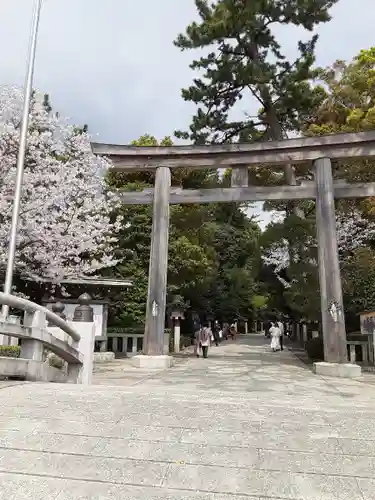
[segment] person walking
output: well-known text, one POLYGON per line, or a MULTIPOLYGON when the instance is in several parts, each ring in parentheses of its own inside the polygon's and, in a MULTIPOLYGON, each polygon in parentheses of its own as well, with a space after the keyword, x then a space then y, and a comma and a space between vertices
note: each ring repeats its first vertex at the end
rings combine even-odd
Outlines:
POLYGON ((202 326, 204 327, 200 329, 199 334, 199 345, 202 350, 203 355, 203 359, 208 357, 208 349, 211 344, 211 341, 212 331, 208 324, 207 323, 202 326))
POLYGON ((279 327, 273 323, 271 323, 271 327, 269 331, 271 338, 271 348, 273 352, 275 352, 280 350, 280 340, 281 332, 279 327))
POLYGON ((229 335, 231 336, 232 340, 236 340, 236 333, 237 333, 235 324, 233 323, 232 323, 229 330, 229 335))
POLYGON ((214 322, 213 331, 213 339, 215 343, 216 346, 219 346, 219 336, 220 326, 218 321, 217 320, 214 322))
POLYGON ((194 353, 197 358, 199 358, 200 352, 200 334, 201 326, 198 324, 196 324, 194 325, 196 329, 194 335, 194 353))
POLYGON ((224 340, 228 340, 229 332, 230 328, 228 323, 224 322, 226 323, 223 323, 223 338, 224 340))
POLYGON ((280 338, 280 350, 283 351, 284 349, 283 345, 284 337, 284 327, 283 323, 279 320, 277 323, 278 328, 279 328, 281 333, 280 338))

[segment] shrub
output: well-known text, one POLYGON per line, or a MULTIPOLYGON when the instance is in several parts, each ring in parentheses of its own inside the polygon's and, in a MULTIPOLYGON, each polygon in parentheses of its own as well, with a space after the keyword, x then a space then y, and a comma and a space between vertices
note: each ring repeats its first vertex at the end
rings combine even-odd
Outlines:
POLYGON ((48 363, 49 366, 59 369, 63 369, 63 368, 65 364, 64 360, 46 348, 44 348, 43 353, 43 361, 47 363, 48 363))
POLYGON ((59 369, 62 369, 64 366, 64 360, 58 356, 52 353, 48 355, 48 364, 52 367, 59 369))
MULTIPOLYGON (((0 357, 6 357, 19 358, 21 351, 21 346, 0 346, 0 357)), ((49 365, 56 368, 61 369, 64 367, 64 360, 58 356, 51 352, 45 350, 44 355, 44 359, 47 360, 49 365)))
POLYGON ((129 335, 142 334, 144 333, 145 325, 138 325, 131 327, 127 326, 109 327, 107 329, 107 334, 120 334, 125 333, 129 335))
POLYGON ((319 337, 320 338, 313 338, 306 342, 306 350, 309 358, 313 361, 324 361, 324 354, 323 339, 319 337))
POLYGON ((6 357, 19 358, 20 356, 21 349, 20 346, 0 346, 0 357, 6 357))

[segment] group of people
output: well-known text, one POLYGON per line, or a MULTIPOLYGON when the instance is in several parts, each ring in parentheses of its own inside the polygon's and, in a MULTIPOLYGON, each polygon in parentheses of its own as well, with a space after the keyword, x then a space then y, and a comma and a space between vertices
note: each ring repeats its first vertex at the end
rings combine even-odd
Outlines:
POLYGON ((273 352, 280 351, 284 349, 283 343, 284 337, 284 326, 282 322, 281 321, 277 321, 275 322, 271 322, 269 330, 269 335, 271 339, 271 348, 273 352))
POLYGON ((200 358, 200 352, 202 352, 203 358, 207 358, 208 354, 208 348, 214 343, 217 347, 219 344, 222 340, 227 340, 230 336, 234 341, 236 337, 236 328, 234 322, 230 327, 228 323, 224 323, 221 329, 219 322, 215 321, 212 330, 209 323, 205 323, 200 327, 196 330, 195 334, 194 351, 196 357, 200 358))

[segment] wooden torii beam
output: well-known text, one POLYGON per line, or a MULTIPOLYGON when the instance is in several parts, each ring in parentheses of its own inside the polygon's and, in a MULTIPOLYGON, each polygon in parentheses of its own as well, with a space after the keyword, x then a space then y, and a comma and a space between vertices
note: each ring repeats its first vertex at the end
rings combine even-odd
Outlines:
POLYGON ((375 152, 375 131, 357 133, 337 134, 291 139, 280 141, 271 141, 260 143, 209 145, 198 146, 194 145, 160 146, 135 146, 92 143, 92 149, 95 154, 107 156, 112 159, 114 171, 155 171, 160 165, 171 168, 190 168, 201 169, 224 168, 240 166, 263 165, 283 166, 285 164, 292 164, 311 162, 318 158, 327 157, 334 159, 365 157, 373 156, 375 152))
POLYGON ((185 203, 239 202, 273 200, 291 200, 316 199, 317 231, 323 336, 324 340, 325 360, 333 365, 332 372, 339 366, 347 363, 346 336, 336 231, 334 198, 351 198, 375 196, 375 183, 364 183, 348 184, 341 181, 333 182, 331 160, 350 158, 367 158, 375 156, 375 131, 301 138, 261 143, 193 146, 169 146, 142 147, 92 143, 92 149, 95 154, 106 156, 112 160, 114 170, 122 172, 155 171, 155 189, 138 192, 122 192, 124 204, 153 204, 153 223, 151 245, 148 296, 146 319, 144 354, 151 356, 162 356, 165 312, 168 254, 169 205, 185 203), (275 167, 299 163, 311 163, 315 173, 315 182, 306 182, 296 186, 248 187, 248 166, 271 165, 275 167), (232 188, 189 190, 171 187, 171 169, 182 168, 205 169, 215 169, 232 167, 232 188))
MULTIPOLYGON (((218 203, 236 202, 240 203, 266 201, 292 200, 315 199, 317 195, 316 182, 309 181, 296 186, 286 185, 261 187, 257 186, 247 187, 218 188, 204 189, 185 189, 174 187, 170 187, 170 204, 218 203)), ((375 183, 356 183, 334 182, 334 198, 362 198, 375 196, 375 183)), ((147 205, 152 204, 154 197, 154 189, 146 189, 142 191, 125 191, 121 193, 122 202, 126 205, 147 205)))

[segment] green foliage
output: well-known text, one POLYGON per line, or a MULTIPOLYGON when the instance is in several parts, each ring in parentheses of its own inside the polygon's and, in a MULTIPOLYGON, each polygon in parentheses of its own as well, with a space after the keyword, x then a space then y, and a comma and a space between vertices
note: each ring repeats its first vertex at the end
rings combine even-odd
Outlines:
POLYGON ((220 319, 229 321, 243 315, 247 316, 253 310, 252 297, 257 291, 256 277, 260 267, 259 238, 260 233, 258 226, 251 221, 234 203, 233 205, 222 205, 217 207, 215 220, 208 226, 206 235, 209 243, 215 254, 215 260, 217 272, 215 278, 210 287, 207 301, 211 309, 220 319))
POLYGON ((21 349, 20 346, 7 346, 1 345, 0 348, 0 357, 6 357, 19 358, 20 356, 21 349))
POLYGON ((342 277, 344 294, 345 310, 348 314, 356 315, 361 312, 373 309, 375 305, 375 253, 374 249, 367 247, 363 247, 358 249, 351 255, 346 257, 342 265, 342 277))
POLYGON ((182 50, 205 49, 205 54, 191 63, 191 68, 198 71, 201 77, 194 79, 193 85, 182 91, 183 99, 196 103, 198 108, 188 132, 178 132, 177 136, 200 143, 208 142, 249 141, 284 138, 286 132, 298 130, 322 98, 322 88, 310 86, 309 81, 315 74, 313 67, 315 58, 314 53, 317 38, 316 34, 307 42, 298 42, 299 55, 295 61, 288 61, 282 52, 273 30, 282 25, 291 25, 311 32, 317 24, 329 21, 329 9, 338 0, 285 0, 281 1, 267 0, 219 0, 213 4, 205 0, 195 0, 199 21, 195 21, 188 26, 185 33, 178 36, 174 44, 182 50), (257 114, 251 114, 249 109, 237 120, 232 120, 233 112, 239 109, 240 100, 242 109, 255 100, 259 107, 257 114))
MULTIPOLYGON (((189 88, 182 90, 182 97, 198 106, 188 132, 176 131, 177 137, 191 140, 196 143, 248 142, 285 139, 289 133, 301 132, 326 96, 323 85, 312 85, 311 81, 319 75, 314 67, 317 36, 313 35, 308 42, 298 42, 299 55, 294 61, 287 60, 276 37, 276 31, 278 27, 287 25, 312 32, 319 23, 324 23, 330 20, 329 10, 337 0, 286 0, 282 1, 260 0, 247 1, 239 0, 221 0, 211 3, 206 0, 195 0, 198 20, 187 26, 185 33, 178 36, 174 44, 182 50, 202 50, 201 56, 192 62, 191 68, 199 73, 189 88)), ((284 295, 280 282, 262 267, 257 270, 263 277, 254 281, 253 261, 250 265, 250 273, 246 273, 246 267, 240 266, 235 281, 235 286, 228 286, 236 274, 236 265, 220 266, 220 279, 217 285, 219 299, 216 308, 224 304, 230 314, 237 314, 235 303, 253 309, 252 295, 263 295, 269 297, 268 308, 286 312, 290 307, 294 307, 298 316, 304 315, 315 316, 315 301, 302 300, 301 289, 307 281, 307 275, 314 275, 314 266, 303 236, 313 230, 310 223, 297 221, 298 217, 291 215, 291 203, 267 203, 266 208, 279 209, 287 212, 286 230, 282 227, 273 227, 267 233, 268 242, 261 243, 263 247, 270 245, 279 239, 286 240, 293 264, 286 277, 292 285, 284 295), (252 294, 241 293, 246 287, 252 294), (312 307, 306 312, 306 304, 312 307), (223 286, 229 293, 223 293, 223 286)), ((279 185, 285 183, 283 172, 276 171, 271 167, 261 166, 249 169, 250 182, 254 185, 279 185)), ((308 178, 310 173, 306 166, 298 166, 296 173, 299 177, 308 178)), ((285 173, 288 182, 294 177, 292 166, 286 166, 285 173)), ((300 205, 299 213, 302 214, 311 207, 300 205)), ((234 248, 230 244, 228 254, 232 255, 234 248)), ((231 241, 232 236, 229 231, 227 240, 231 241)), ((314 284, 311 296, 317 291, 314 284)))
POLYGON ((306 123, 306 133, 310 135, 320 135, 338 132, 352 132, 375 129, 375 46, 367 50, 362 50, 351 62, 337 61, 330 67, 324 69, 320 69, 317 75, 319 79, 319 84, 323 84, 325 91, 324 98, 312 117, 311 121, 306 123))
MULTIPOLYGON (((272 251, 273 245, 277 248, 284 248, 285 252, 289 250, 289 261, 286 268, 280 263, 282 277, 288 285, 282 292, 286 305, 295 320, 304 319, 313 321, 320 319, 320 303, 319 286, 317 270, 317 251, 315 237, 315 225, 314 218, 302 219, 294 215, 290 215, 283 222, 273 223, 268 226, 262 237, 261 243, 263 251, 266 255, 268 251, 272 251)), ((277 265, 278 254, 272 258, 277 265)))
MULTIPOLYGON (((310 120, 305 123, 304 130, 307 135, 321 135, 329 133, 356 132, 375 129, 375 46, 367 50, 363 50, 349 62, 337 61, 330 67, 318 71, 318 83, 324 86, 325 95, 323 100, 312 115, 310 120)), ((374 273, 375 269, 374 250, 370 240, 365 247, 359 248, 352 252, 347 252, 342 255, 341 264, 345 309, 348 322, 354 325, 358 324, 357 313, 375 306, 375 298, 374 273)), ((346 179, 350 182, 375 181, 375 172, 373 159, 368 160, 342 161, 336 163, 335 176, 346 179)), ((375 213, 374 197, 360 200, 340 200, 336 208, 344 213, 348 213, 354 206, 368 221, 368 225, 372 224, 375 213)), ((310 285, 308 289, 315 288, 310 285)))
POLYGON ((260 295, 255 295, 251 297, 251 301, 252 307, 255 313, 266 310, 268 304, 269 298, 268 296, 260 295))
MULTIPOLYGON (((251 295, 256 292, 256 275, 260 262, 260 255, 258 246, 259 228, 248 218, 237 204, 217 205, 193 205, 171 205, 170 216, 170 226, 167 299, 168 307, 178 304, 185 309, 192 309, 202 316, 211 313, 230 319, 242 313, 247 316, 252 309, 251 295)), ((112 325, 126 328, 144 322, 146 302, 152 215, 152 206, 122 206, 120 212, 126 222, 121 232, 118 253, 122 261, 114 268, 107 271, 108 276, 133 279, 133 287, 124 292, 111 291, 111 301, 114 305, 109 320, 112 325)), ((177 185, 187 189, 202 188, 221 185, 217 172, 182 169, 177 169, 172 172, 172 185, 177 185)), ((140 172, 136 174, 109 173, 107 181, 110 185, 123 190, 144 189, 153 185, 153 174, 140 172)), ((158 145, 156 138, 146 135, 133 143, 139 146, 158 145)), ((167 145, 172 143, 168 137, 159 144, 167 145)))

